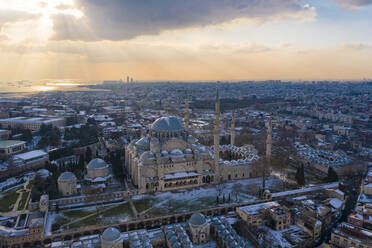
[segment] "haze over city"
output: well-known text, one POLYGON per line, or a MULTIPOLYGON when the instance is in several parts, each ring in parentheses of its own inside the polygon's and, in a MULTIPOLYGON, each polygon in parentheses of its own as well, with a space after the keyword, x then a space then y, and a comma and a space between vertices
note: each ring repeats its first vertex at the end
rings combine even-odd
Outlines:
POLYGON ((354 79, 371 78, 370 59, 372 55, 372 9, 370 0, 266 0, 258 1, 248 0, 226 1, 222 0, 156 1, 117 0, 111 1, 89 0, 32 0, 28 1, 18 0, 7 1, 1 0, 0 5, 0 81, 60 79, 91 80, 120 79, 129 73, 138 80, 250 80, 283 79, 354 79))

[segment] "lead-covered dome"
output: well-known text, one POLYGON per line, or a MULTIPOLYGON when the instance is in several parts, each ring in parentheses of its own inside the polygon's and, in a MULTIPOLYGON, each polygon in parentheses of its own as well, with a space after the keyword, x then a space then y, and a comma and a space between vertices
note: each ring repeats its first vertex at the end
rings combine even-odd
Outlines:
POLYGON ((159 132, 180 132, 185 130, 183 125, 181 121, 178 118, 174 117, 163 117, 159 118, 152 124, 151 129, 152 131, 159 132))
POLYGON ((108 165, 104 160, 103 160, 99 158, 96 158, 92 160, 88 163, 87 168, 88 169, 103 169, 109 166, 108 165))
POLYGON ((71 172, 64 172, 59 176, 58 181, 65 181, 76 180, 76 176, 71 172))
POLYGON ((102 237, 103 240, 109 242, 113 242, 119 239, 120 238, 120 234, 119 230, 113 227, 110 227, 108 228, 103 232, 102 237))
POLYGON ((205 224, 206 224, 207 221, 204 215, 200 213, 194 213, 189 220, 189 224, 191 224, 193 226, 201 226, 205 224))

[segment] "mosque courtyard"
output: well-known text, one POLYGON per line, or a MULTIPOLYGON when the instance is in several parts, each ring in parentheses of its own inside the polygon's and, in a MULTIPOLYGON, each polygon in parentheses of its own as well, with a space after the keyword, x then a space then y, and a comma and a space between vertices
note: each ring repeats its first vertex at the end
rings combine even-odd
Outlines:
MULTIPOLYGON (((48 217, 47 228, 48 232, 54 232, 58 230, 63 230, 80 228, 95 225, 102 225, 128 221, 136 219, 136 215, 145 218, 190 211, 218 206, 225 204, 238 203, 243 203, 255 200, 259 188, 262 184, 262 178, 254 178, 250 179, 237 180, 219 185, 212 185, 204 187, 165 192, 159 192, 155 194, 147 194, 134 196, 131 200, 133 205, 126 201, 98 206, 93 206, 62 210, 58 212, 50 212, 48 217)), ((278 177, 270 176, 266 181, 266 186, 273 192, 281 191, 283 183, 278 177)), ((295 188, 287 185, 286 190, 295 188)))

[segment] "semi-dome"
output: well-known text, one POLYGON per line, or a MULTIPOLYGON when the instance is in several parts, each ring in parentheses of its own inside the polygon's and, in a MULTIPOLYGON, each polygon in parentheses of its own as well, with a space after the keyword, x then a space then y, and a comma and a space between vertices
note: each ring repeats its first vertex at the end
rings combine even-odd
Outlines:
POLYGON ((174 117, 162 117, 160 118, 159 118, 152 124, 151 129, 152 131, 159 132, 178 132, 183 131, 185 130, 183 125, 181 121, 178 118, 174 117))
POLYGON ((76 176, 71 172, 63 172, 59 177, 58 179, 59 181, 64 180, 62 181, 71 180, 76 180, 76 176))
POLYGON ((120 238, 120 234, 119 230, 113 227, 111 227, 107 228, 104 232, 103 231, 102 238, 104 241, 113 242, 119 239, 120 238))
POLYGON ((144 149, 148 149, 150 146, 150 141, 148 137, 143 137, 135 143, 136 146, 144 149))
POLYGON ((50 176, 51 172, 50 174, 49 170, 45 169, 40 169, 37 171, 37 175, 42 178, 46 178, 50 176))
POLYGON ((205 224, 206 223, 206 219, 204 215, 200 213, 194 213, 189 220, 189 223, 194 226, 200 226, 205 224))
POLYGON ((147 151, 143 153, 140 157, 141 160, 144 161, 152 159, 154 159, 154 156, 152 152, 151 151, 147 151))
POLYGON ((88 169, 103 169, 107 167, 108 166, 106 162, 103 160, 99 158, 96 158, 92 160, 88 163, 87 168, 88 169))
POLYGON ((170 154, 172 157, 183 156, 184 155, 182 151, 179 149, 176 149, 172 150, 170 154))

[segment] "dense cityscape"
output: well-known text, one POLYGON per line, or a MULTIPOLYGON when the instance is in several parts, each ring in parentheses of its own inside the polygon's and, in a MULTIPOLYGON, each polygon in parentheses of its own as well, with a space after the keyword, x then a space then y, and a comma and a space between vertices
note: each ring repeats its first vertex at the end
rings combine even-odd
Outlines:
POLYGON ((0 207, 0 247, 254 247, 372 247, 372 82, 366 81, 353 82, 319 81, 294 82, 286 81, 198 82, 138 82, 129 79, 105 81, 99 84, 83 85, 72 90, 31 93, 17 97, 7 93, 1 94, 0 105, 0 181, 1 196, 0 207))
POLYGON ((372 248, 372 0, 0 0, 0 248, 372 248))

